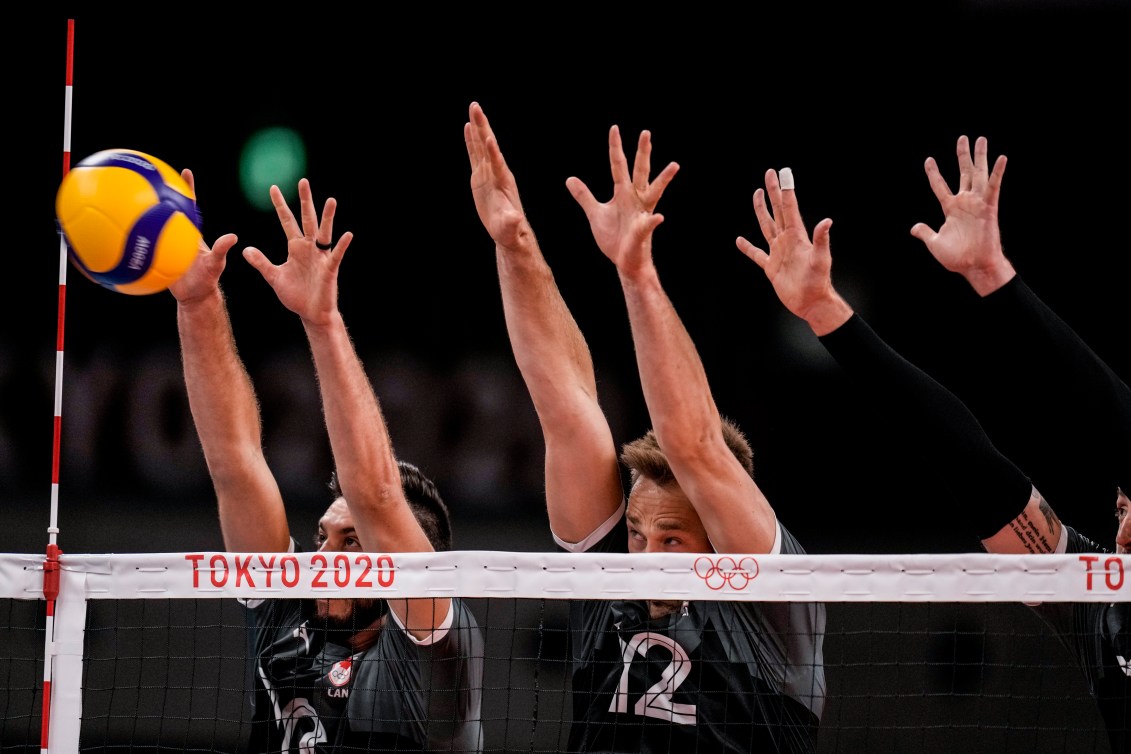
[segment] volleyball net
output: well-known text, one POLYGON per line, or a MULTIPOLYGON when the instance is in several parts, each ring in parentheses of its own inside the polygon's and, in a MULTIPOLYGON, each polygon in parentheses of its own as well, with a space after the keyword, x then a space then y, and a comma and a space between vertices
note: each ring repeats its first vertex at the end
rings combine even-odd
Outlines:
POLYGON ((825 604, 824 664, 827 690, 819 737, 820 752, 1107 752, 1107 734, 1073 654, 1032 610, 1033 603, 1128 601, 1131 556, 1097 554, 1018 556, 984 554, 842 555, 595 554, 456 551, 441 553, 339 553, 247 554, 213 552, 60 556, 57 599, 44 599, 44 557, 0 553, 0 753, 34 751, 46 740, 50 752, 244 751, 251 714, 252 676, 245 609, 238 601, 283 598, 461 597, 469 605, 484 633, 482 724, 486 751, 565 751, 571 717, 568 609, 571 600, 817 602, 825 604))

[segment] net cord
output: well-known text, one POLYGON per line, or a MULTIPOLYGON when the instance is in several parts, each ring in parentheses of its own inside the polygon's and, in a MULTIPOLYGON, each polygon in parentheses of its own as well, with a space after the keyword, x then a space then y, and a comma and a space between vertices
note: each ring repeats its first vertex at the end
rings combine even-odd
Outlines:
MULTIPOLYGON (((854 602, 979 602, 1128 601, 1131 556, 1108 554, 1037 555, 962 554, 848 555, 632 554, 452 551, 439 553, 237 553, 209 552, 67 555, 59 558, 59 609, 45 645, 45 662, 54 668, 50 747, 45 734, 43 751, 58 754, 78 754, 82 712, 83 649, 89 599, 178 599, 304 597, 451 597, 525 599, 658 599, 854 602)), ((44 600, 43 560, 35 555, 0 554, 0 599, 44 600)))
MULTIPOLYGON (((1106 553, 1007 555, 989 553, 870 555, 844 554, 731 554, 669 553, 659 554, 528 552, 470 550, 433 553, 361 553, 355 552, 257 553, 204 552, 64 555, 59 560, 62 581, 82 576, 86 599, 329 597, 376 597, 391 598, 450 597, 570 599, 652 599, 855 602, 1107 602, 1128 600, 1131 556, 1106 553)), ((18 571, 43 569, 43 562, 26 556, 0 554, 0 582, 19 585, 18 571)), ((30 594, 4 588, 0 596, 42 600, 42 587, 30 594)))

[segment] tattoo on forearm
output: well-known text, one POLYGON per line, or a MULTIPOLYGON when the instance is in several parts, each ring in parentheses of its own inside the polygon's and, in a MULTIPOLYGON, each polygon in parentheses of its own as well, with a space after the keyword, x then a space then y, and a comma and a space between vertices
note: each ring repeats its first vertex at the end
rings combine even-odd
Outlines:
POLYGON ((1060 522, 1052 508, 1038 492, 1040 514, 1044 519, 1044 527, 1038 526, 1038 522, 1030 517, 1027 509, 1010 523, 1010 527, 1025 548, 1032 553, 1049 553, 1055 550, 1055 540, 1059 538, 1060 522))

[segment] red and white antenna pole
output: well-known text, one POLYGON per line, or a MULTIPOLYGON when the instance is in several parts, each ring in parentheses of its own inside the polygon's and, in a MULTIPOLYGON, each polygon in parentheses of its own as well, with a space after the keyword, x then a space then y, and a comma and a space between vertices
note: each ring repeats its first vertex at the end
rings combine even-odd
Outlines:
MULTIPOLYGON (((51 689, 53 673, 55 604, 59 591, 60 578, 59 549, 57 544, 58 526, 58 505, 63 371, 63 354, 67 264, 68 260, 66 240, 60 230, 58 309, 56 344, 55 397, 54 407, 52 476, 50 506, 49 537, 45 559, 43 592, 46 603, 46 618, 41 736, 41 752, 49 752, 51 689)), ((73 61, 74 19, 68 19, 67 34, 64 129, 63 160, 63 177, 70 171, 70 161, 73 61)))

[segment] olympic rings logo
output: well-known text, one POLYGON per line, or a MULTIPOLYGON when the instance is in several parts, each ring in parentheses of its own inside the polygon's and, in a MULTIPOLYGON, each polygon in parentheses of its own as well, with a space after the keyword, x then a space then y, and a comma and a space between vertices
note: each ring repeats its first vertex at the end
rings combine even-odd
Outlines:
POLYGON ((705 556, 701 556, 695 561, 694 568, 695 574, 704 581, 711 590, 719 590, 728 585, 735 590, 745 589, 753 579, 759 575, 759 565, 753 557, 743 557, 737 563, 731 556, 722 556, 716 564, 715 559, 705 556))

